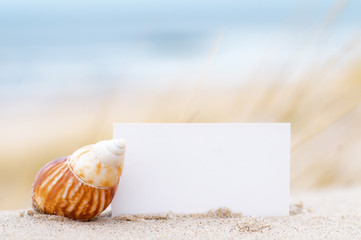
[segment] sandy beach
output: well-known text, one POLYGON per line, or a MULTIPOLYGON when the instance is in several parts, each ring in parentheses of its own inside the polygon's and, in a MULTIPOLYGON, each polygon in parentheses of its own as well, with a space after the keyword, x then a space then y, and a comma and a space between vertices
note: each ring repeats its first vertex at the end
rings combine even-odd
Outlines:
POLYGON ((290 215, 281 217, 253 217, 243 216, 239 213, 233 213, 225 209, 215 210, 204 214, 182 215, 172 213, 159 215, 130 216, 112 217, 109 210, 105 212, 97 219, 89 222, 83 222, 71 220, 62 217, 40 214, 30 210, 4 211, 0 212, 0 239, 114 239, 240 239, 361 239, 361 187, 350 187, 343 189, 328 189, 310 192, 298 192, 291 195, 290 215))

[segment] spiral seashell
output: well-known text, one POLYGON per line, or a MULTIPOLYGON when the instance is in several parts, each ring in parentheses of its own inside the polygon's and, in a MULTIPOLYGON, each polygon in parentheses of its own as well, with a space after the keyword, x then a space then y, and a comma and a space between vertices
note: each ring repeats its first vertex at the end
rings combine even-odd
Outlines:
POLYGON ((114 197, 124 165, 125 141, 121 139, 115 140, 107 140, 83 147, 75 151, 72 155, 59 158, 50 162, 40 169, 34 180, 32 190, 32 199, 34 208, 44 213, 48 214, 59 215, 78 220, 88 220, 96 217, 108 207, 114 197))

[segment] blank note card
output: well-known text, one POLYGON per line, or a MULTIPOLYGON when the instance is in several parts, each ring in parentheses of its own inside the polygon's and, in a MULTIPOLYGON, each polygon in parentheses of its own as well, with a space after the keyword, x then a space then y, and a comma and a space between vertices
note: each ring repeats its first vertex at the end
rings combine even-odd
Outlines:
POLYGON ((124 138, 127 143, 125 166, 116 195, 112 204, 113 215, 132 214, 165 213, 171 211, 177 213, 199 213, 225 206, 235 212, 239 212, 244 215, 261 216, 273 216, 288 215, 289 211, 290 142, 290 123, 175 123, 167 124, 137 123, 115 123, 114 128, 114 138, 124 138))

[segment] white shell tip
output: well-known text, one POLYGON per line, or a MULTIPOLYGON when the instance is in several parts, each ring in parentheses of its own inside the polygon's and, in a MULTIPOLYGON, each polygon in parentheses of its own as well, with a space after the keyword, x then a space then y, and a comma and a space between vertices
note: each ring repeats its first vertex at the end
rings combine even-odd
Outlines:
POLYGON ((125 149, 125 140, 121 139, 115 139, 113 140, 104 140, 97 143, 93 145, 93 151, 95 155, 100 161, 106 165, 113 166, 121 165, 123 161, 124 157, 125 149))
POLYGON ((110 141, 113 141, 113 144, 119 148, 125 148, 126 144, 126 141, 123 139, 114 139, 110 141))

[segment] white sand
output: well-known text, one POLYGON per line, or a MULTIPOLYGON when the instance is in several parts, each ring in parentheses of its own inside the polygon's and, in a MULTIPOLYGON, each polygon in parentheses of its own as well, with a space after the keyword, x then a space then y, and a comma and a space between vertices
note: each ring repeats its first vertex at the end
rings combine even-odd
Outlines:
POLYGON ((87 222, 72 221, 62 217, 45 215, 24 210, 0 212, 0 239, 82 239, 209 239, 334 239, 361 239, 361 187, 352 187, 354 188, 324 190, 316 192, 292 194, 291 215, 283 217, 244 217, 225 211, 212 212, 207 214, 190 216, 184 216, 171 214, 158 216, 146 216, 146 218, 132 216, 112 218, 109 212, 105 213, 95 221, 87 222))

